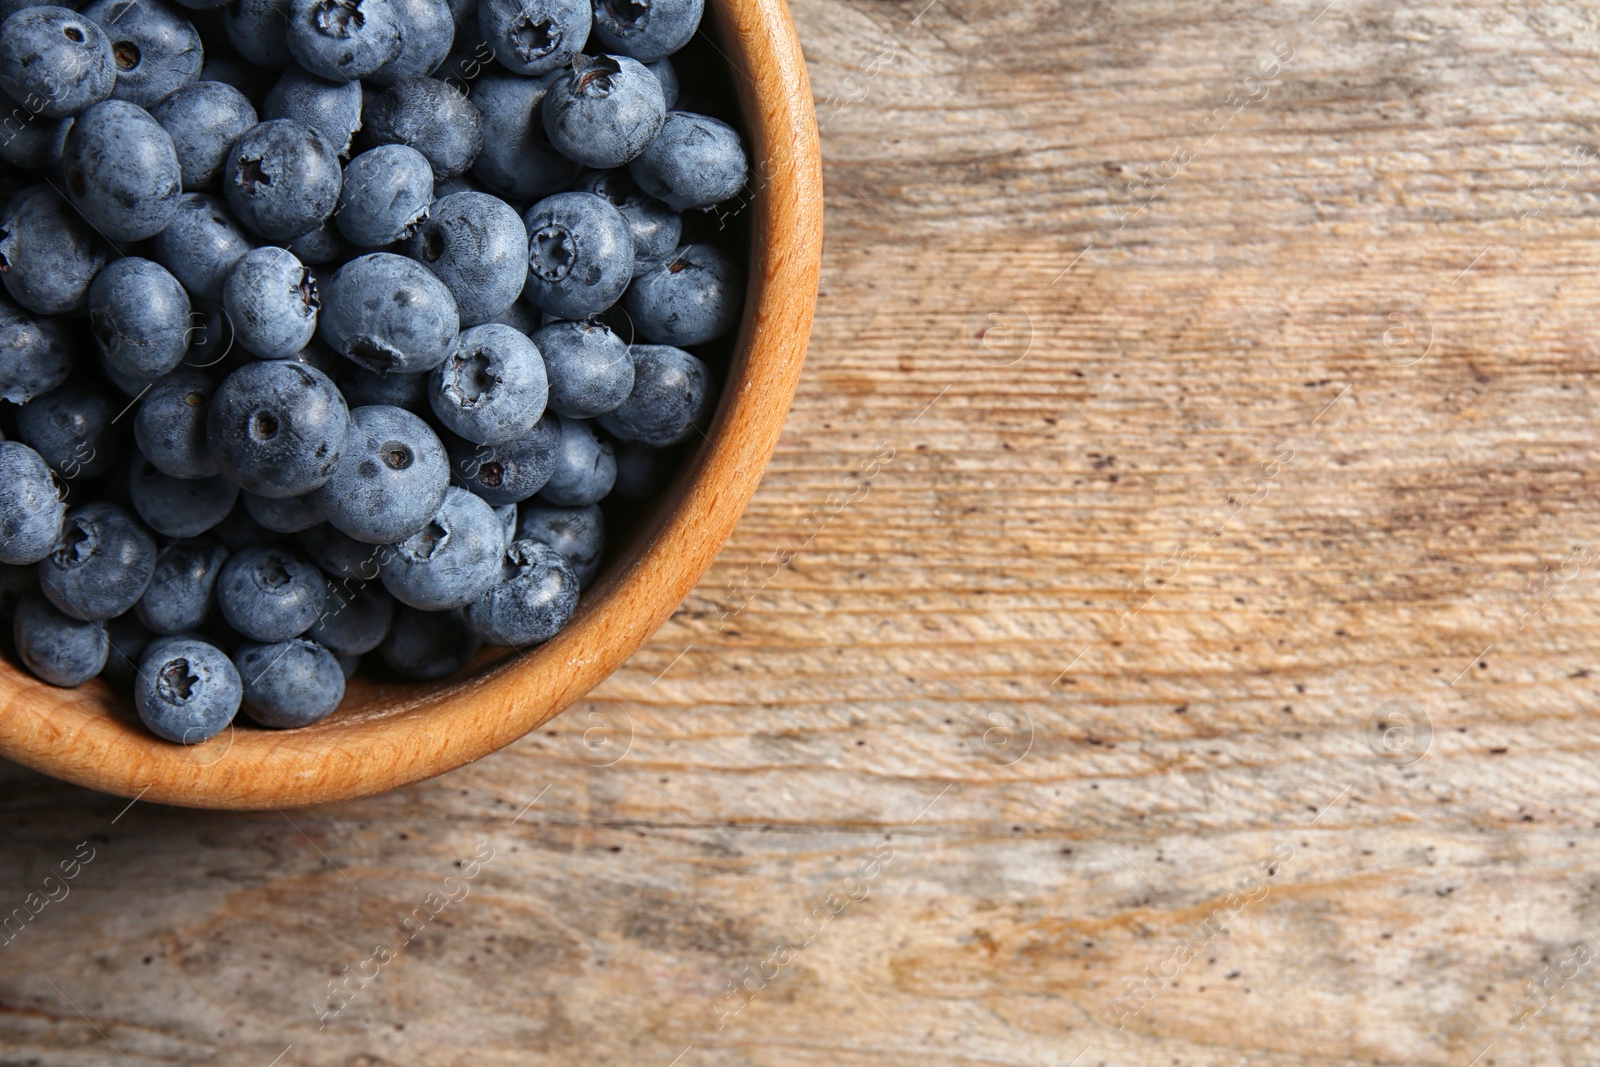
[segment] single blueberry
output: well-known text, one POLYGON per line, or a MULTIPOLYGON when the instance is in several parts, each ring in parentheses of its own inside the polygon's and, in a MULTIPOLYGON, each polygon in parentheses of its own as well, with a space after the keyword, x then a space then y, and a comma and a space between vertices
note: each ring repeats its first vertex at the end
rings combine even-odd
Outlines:
POLYGON ((109 470, 116 456, 114 413, 106 396, 98 391, 69 384, 36 399, 16 412, 17 438, 31 447, 63 478, 70 481, 96 478, 109 470))
POLYGON ((665 57, 649 61, 645 64, 656 77, 661 86, 666 107, 670 110, 676 109, 680 94, 680 83, 676 69, 671 59, 665 57))
POLYGON ((426 158, 439 181, 446 181, 462 175, 473 165, 483 146, 482 115, 459 87, 432 78, 412 77, 398 82, 368 103, 364 112, 364 135, 372 145, 401 144, 415 148, 426 158))
POLYGON ((220 473, 221 468, 210 451, 205 434, 206 413, 216 384, 201 371, 182 368, 152 385, 139 402, 133 424, 135 442, 143 455, 160 471, 177 478, 204 478, 220 473))
MULTIPOLYGON (((172 222, 150 242, 151 257, 165 267, 179 280, 195 300, 219 300, 226 279, 238 262, 252 247, 251 242, 217 197, 201 193, 186 193, 180 198, 172 222)), ((194 364, 204 365, 204 360, 191 360, 194 364)))
POLYGON ((466 490, 450 486, 441 507, 421 531, 396 544, 380 565, 384 587, 400 602, 418 609, 434 611, 463 607, 474 600, 498 580, 505 545, 502 524, 488 503, 466 490))
POLYGON ((405 253, 423 264, 443 282, 453 295, 462 328, 493 321, 515 302, 527 279, 527 233, 517 212, 502 200, 489 194, 469 191, 450 194, 438 199, 406 244, 405 253))
POLYGON ((600 313, 615 303, 625 290, 631 277, 633 252, 628 226, 618 211, 606 200, 588 192, 558 193, 535 203, 523 219, 529 240, 528 273, 524 296, 538 308, 563 319, 581 319, 600 313))
POLYGON ((390 0, 289 0, 288 46, 291 53, 307 71, 323 78, 336 81, 353 81, 370 75, 399 54, 401 41, 399 21, 390 0))
POLYGON ((77 117, 64 145, 62 163, 68 197, 89 223, 111 241, 134 241, 151 237, 162 231, 173 219, 182 190, 181 171, 171 137, 149 114, 135 104, 115 99, 97 103, 77 117))
POLYGON ((400 28, 401 47, 396 56, 367 79, 378 86, 388 86, 405 79, 430 75, 443 64, 452 47, 455 31, 453 15, 449 4, 442 0, 389 0, 400 28))
POLYGON ((265 528, 277 533, 296 533, 322 523, 325 518, 320 507, 311 500, 309 495, 277 498, 260 496, 252 493, 244 493, 241 498, 245 508, 251 516, 265 528))
POLYGON ((311 231, 332 213, 338 201, 341 173, 334 147, 312 127, 293 119, 273 119, 258 124, 239 138, 230 151, 223 168, 223 188, 229 207, 243 224, 271 242, 289 241, 311 231))
POLYGON ((521 507, 514 540, 532 540, 548 546, 561 555, 572 568, 580 586, 587 586, 598 573, 604 547, 604 517, 599 505, 564 507, 528 500, 521 507))
POLYGON ((66 507, 61 499, 50 468, 34 449, 14 441, 0 442, 0 562, 11 565, 33 564, 45 558, 54 548, 61 533, 66 507))
POLYGON ((296 359, 251 362, 230 373, 216 389, 207 414, 207 439, 224 473, 247 491, 270 497, 300 496, 321 486, 333 475, 341 460, 351 422, 345 400, 330 378, 296 359))
POLYGON ((680 215, 662 202, 643 193, 626 170, 594 171, 579 182, 576 189, 602 196, 616 207, 628 225, 634 248, 634 275, 638 276, 668 257, 677 249, 682 233, 682 220, 680 215))
POLYGON ((658 136, 629 165, 629 171, 642 190, 680 211, 695 208, 710 208, 740 192, 748 177, 748 163, 738 133, 728 124, 708 116, 682 111, 669 111, 658 136))
POLYGON ((633 390, 619 408, 597 419, 602 427, 619 438, 659 448, 674 444, 690 436, 696 426, 706 422, 712 411, 714 384, 706 364, 689 353, 671 346, 635 345, 632 349, 635 371, 633 390))
POLYGON ((332 477, 313 497, 336 529, 357 540, 374 544, 393 544, 423 530, 443 503, 450 475, 448 458, 436 434, 420 417, 397 407, 356 407, 350 414, 350 431, 343 457, 332 477))
POLYGON ((480 641, 466 626, 460 611, 428 612, 402 607, 396 613, 392 627, 379 648, 384 661, 397 673, 410 679, 429 680, 444 677, 462 668, 480 648, 480 641))
POLYGON ((633 280, 621 303, 639 332, 653 341, 678 346, 702 344, 723 335, 737 323, 742 307, 742 283, 733 265, 719 249, 707 244, 690 244, 679 249, 675 255, 633 280))
POLYGON ((135 612, 129 612, 101 623, 108 640, 108 655, 100 675, 109 685, 124 690, 130 690, 137 676, 139 661, 145 648, 154 636, 138 619, 135 612))
POLYGON ((332 216, 321 223, 315 229, 288 243, 286 248, 305 264, 316 266, 340 263, 356 254, 356 250, 343 238, 332 216))
MULTIPOLYGON (((625 500, 645 500, 657 494, 665 483, 667 471, 666 457, 660 449, 634 441, 620 440, 615 447, 617 473, 612 495, 625 500)), ((614 434, 614 429, 606 424, 612 420, 603 418, 600 423, 614 434)))
POLYGON ((509 70, 522 75, 543 74, 565 65, 582 50, 590 32, 591 16, 587 0, 478 0, 479 29, 498 61, 509 70))
POLYGON ((24 405, 34 398, 51 391, 66 381, 72 371, 74 338, 64 321, 53 317, 32 315, 0 295, 0 398, 18 405, 24 405))
POLYGON ((67 135, 73 123, 73 118, 48 119, 34 113, 33 109, 0 93, 0 161, 11 167, 33 169, 50 167, 60 159, 67 135))
POLYGON ((511 327, 490 323, 462 332, 457 350, 433 371, 429 396, 434 413, 445 427, 468 441, 482 445, 512 441, 528 434, 544 413, 548 391, 545 362, 534 342, 511 327))
POLYGON ((588 56, 579 54, 549 88, 542 102, 542 121, 552 144, 563 154, 587 166, 600 169, 621 167, 637 157, 661 130, 667 111, 660 83, 642 63, 626 56, 588 56))
POLYGON ((172 638, 150 642, 144 653, 134 688, 134 703, 144 725, 162 739, 183 744, 197 744, 212 738, 230 726, 242 700, 241 678, 233 663, 221 649, 205 641, 191 638, 172 638))
POLYGON ((583 321, 557 321, 542 327, 533 334, 533 342, 543 356, 549 380, 549 408, 562 416, 589 418, 614 410, 628 397, 634 382, 633 362, 628 346, 610 329, 602 323, 583 321))
POLYGON ((327 281, 321 318, 323 341, 344 356, 373 373, 415 373, 432 369, 445 359, 457 344, 459 322, 454 300, 445 284, 418 262, 390 253, 369 253, 345 264, 327 281))
POLYGON ((555 466, 549 479, 540 491, 541 501, 562 506, 580 506, 598 502, 610 492, 616 476, 614 449, 610 441, 597 437, 589 421, 555 416, 560 433, 555 454, 555 466))
POLYGON ((289 250, 263 245, 242 257, 223 286, 222 305, 230 320, 236 341, 247 351, 265 360, 293 358, 310 343, 315 333, 321 300, 310 271, 289 250))
POLYGON ((143 624, 156 634, 172 635, 199 629, 212 609, 216 580, 230 552, 221 544, 207 537, 175 541, 164 548, 158 554, 150 586, 136 605, 135 614, 143 624))
POLYGON ((407 239, 427 217, 432 199, 433 175, 427 159, 415 149, 399 144, 385 144, 355 156, 344 168, 340 198, 334 219, 342 235, 356 247, 371 248, 390 244, 407 239))
POLYGON ((471 171, 490 191, 514 201, 531 202, 566 188, 582 168, 559 153, 549 141, 540 117, 541 101, 555 75, 533 78, 491 70, 472 84, 470 99, 482 115, 483 147, 471 171))
POLYGON ((230 0, 225 9, 225 30, 227 38, 239 55, 255 66, 276 70, 288 67, 293 61, 288 42, 289 0, 230 0))
POLYGON ((88 293, 90 324, 96 341, 107 362, 126 375, 153 380, 175 370, 187 354, 191 322, 191 305, 187 294, 175 276, 157 263, 139 257, 125 257, 110 263, 95 276, 88 293))
POLYGON ((157 0, 96 0, 82 9, 82 15, 96 22, 109 37, 116 75, 112 96, 149 110, 182 88, 198 79, 204 58, 200 35, 189 20, 157 0))
POLYGON ((388 406, 399 407, 417 414, 426 414, 429 409, 429 387, 431 378, 429 372, 376 374, 354 363, 345 362, 345 367, 337 378, 350 406, 388 406))
POLYGON ((18 655, 31 673, 49 684, 62 687, 76 687, 98 675, 105 666, 109 648, 106 632, 99 621, 85 621, 67 616, 37 596, 27 596, 19 603, 13 621, 13 636, 18 655))
POLYGON ((151 110, 151 115, 171 137, 180 167, 182 186, 186 191, 209 187, 220 172, 229 148, 238 137, 258 123, 257 113, 247 97, 233 86, 215 81, 198 81, 179 89, 151 110))
POLYGON ((149 586, 157 555, 154 539, 121 508, 105 501, 92 501, 68 510, 56 547, 38 564, 40 583, 45 596, 61 610, 75 618, 98 621, 119 615, 133 607, 149 586))
POLYGON ((294 119, 317 130, 334 148, 340 158, 349 154, 353 136, 361 127, 363 97, 361 83, 354 81, 330 81, 306 72, 297 66, 287 69, 267 92, 263 100, 262 119, 294 119))
POLYGON ((683 48, 695 34, 703 14, 704 0, 592 0, 593 16, 593 35, 604 48, 644 61, 661 59, 683 48))
POLYGON ((38 183, 17 193, 0 210, 0 279, 7 293, 21 306, 38 314, 76 313, 85 307, 89 284, 108 259, 105 244, 86 221, 48 185, 38 183))
POLYGON ((523 648, 548 641, 566 625, 575 610, 579 593, 579 580, 570 565, 556 550, 540 542, 525 539, 515 541, 506 552, 501 581, 466 609, 467 627, 478 637, 490 644, 523 648))
POLYGON ((194 537, 211 529, 223 520, 231 510, 239 492, 237 485, 222 475, 198 479, 177 479, 163 473, 141 457, 136 457, 128 483, 134 509, 146 524, 164 537, 181 538, 194 537))
POLYGON ((494 506, 518 503, 534 495, 548 482, 555 468, 560 435, 556 416, 548 412, 528 434, 514 441, 493 445, 476 445, 453 436, 448 441, 451 471, 458 482, 494 506))
POLYGON ((327 606, 307 636, 340 656, 360 655, 377 648, 389 632, 396 609, 394 600, 379 583, 371 581, 359 581, 349 578, 329 582, 327 606))
POLYGON ((320 721, 337 708, 344 695, 346 677, 332 652, 312 640, 292 639, 270 644, 244 644, 234 652, 233 662, 242 681, 244 706, 251 719, 263 726, 278 729, 300 728, 320 721))
POLYGON ((9 15, 0 27, 0 91, 47 119, 75 116, 111 95, 116 81, 116 70, 109 38, 94 21, 64 6, 43 5, 26 7, 9 15))
POLYGON ((280 547, 264 546, 239 550, 223 564, 216 582, 215 595, 222 617, 244 637, 259 642, 284 641, 304 633, 325 609, 326 582, 313 562, 280 547))

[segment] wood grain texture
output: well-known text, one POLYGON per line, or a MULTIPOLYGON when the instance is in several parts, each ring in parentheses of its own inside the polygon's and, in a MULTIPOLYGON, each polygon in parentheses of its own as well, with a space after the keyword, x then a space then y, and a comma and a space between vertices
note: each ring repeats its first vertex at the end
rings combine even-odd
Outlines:
POLYGON ((103 1065, 132 1064, 383 1064, 872 1065, 1454 1067, 1595 1062, 1600 661, 1595 420, 1600 202, 1593 127, 1600 17, 1577 3, 1032 3, 799 1, 794 8, 822 123, 829 212, 822 287, 806 373, 774 460, 732 540, 682 609, 613 678, 536 734, 449 776, 362 801, 295 812, 221 816, 116 801, 8 770, 0 887, 17 904, 84 840, 97 854, 0 955, 0 1064, 103 1065), (483 843, 495 853, 408 944, 397 930, 483 843), (329 980, 364 972, 377 944, 402 948, 319 1029, 329 980))

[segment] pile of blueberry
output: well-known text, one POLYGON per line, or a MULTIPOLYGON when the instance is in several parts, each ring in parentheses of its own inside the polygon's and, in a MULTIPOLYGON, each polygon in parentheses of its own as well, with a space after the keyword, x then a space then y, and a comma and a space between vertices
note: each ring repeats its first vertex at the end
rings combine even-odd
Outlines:
POLYGON ((80 8, 0 0, 0 442, 0 608, 12 615, 16 655, 42 681, 73 687, 99 675, 131 688, 141 720, 160 738, 197 744, 227 727, 241 707, 267 728, 307 726, 336 709, 359 660, 409 679, 443 678, 488 644, 526 649, 558 633, 601 564, 606 511, 659 489, 678 443, 696 440, 710 415, 728 335, 742 311, 741 269, 709 213, 745 188, 749 164, 736 129, 712 114, 728 94, 694 90, 695 50, 682 57, 684 110, 672 55, 698 38, 703 0, 178 0, 92 0, 80 8))

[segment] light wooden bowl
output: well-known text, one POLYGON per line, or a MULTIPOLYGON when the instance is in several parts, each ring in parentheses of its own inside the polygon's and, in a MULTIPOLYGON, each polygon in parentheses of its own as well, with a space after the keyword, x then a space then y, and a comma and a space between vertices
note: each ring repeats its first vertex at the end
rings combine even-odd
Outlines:
POLYGON ((671 488, 651 504, 631 542, 615 554, 566 629, 546 645, 522 655, 486 656, 458 677, 434 684, 392 685, 354 681, 340 710, 319 725, 284 733, 240 725, 199 746, 164 743, 143 729, 128 701, 97 680, 77 689, 58 689, 39 682, 9 662, 0 662, 0 755, 60 779, 109 793, 183 806, 244 810, 299 806, 370 795, 448 771, 493 752, 546 722, 607 677, 673 612, 711 563, 755 490, 779 433, 798 379, 816 298, 822 239, 822 191, 818 137, 803 57, 784 0, 709 0, 709 31, 732 66, 753 162, 748 300, 714 424, 671 488))

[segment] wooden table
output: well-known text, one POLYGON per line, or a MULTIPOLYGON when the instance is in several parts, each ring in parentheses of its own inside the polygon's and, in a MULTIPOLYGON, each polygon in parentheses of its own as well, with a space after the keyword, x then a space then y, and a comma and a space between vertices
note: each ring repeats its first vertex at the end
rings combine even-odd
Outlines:
POLYGON ((19 905, 59 862, 94 856, 0 955, 0 1063, 66 1065, 856 1065, 1593 1064, 1600 826, 1595 447, 1600 13, 1566 2, 999 3, 801 1, 796 7, 824 127, 830 223, 810 368, 765 483, 713 573, 630 665, 549 729, 457 774, 361 803, 281 814, 209 815, 93 796, 9 767, 3 773, 3 907, 19 905))

